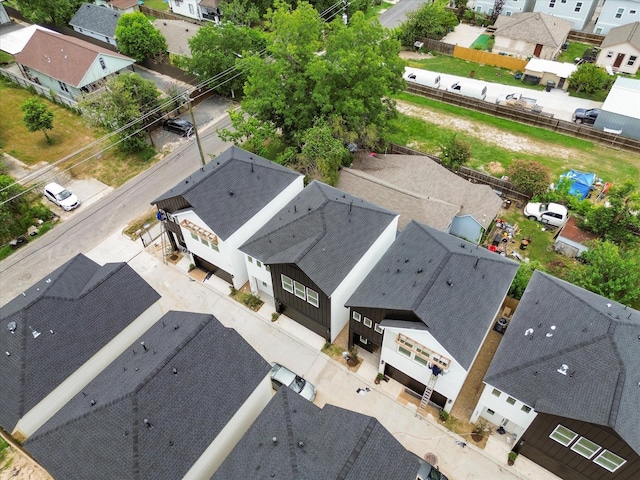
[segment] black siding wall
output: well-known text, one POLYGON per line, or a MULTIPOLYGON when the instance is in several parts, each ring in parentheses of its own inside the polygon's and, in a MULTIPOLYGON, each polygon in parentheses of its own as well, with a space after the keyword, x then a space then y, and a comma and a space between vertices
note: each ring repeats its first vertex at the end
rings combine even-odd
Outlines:
POLYGON ((292 264, 284 264, 282 265, 270 265, 274 294, 274 298, 276 302, 282 302, 283 312, 286 315, 329 341, 331 337, 331 306, 329 297, 305 274, 297 267, 292 264), (282 288, 281 273, 295 281, 302 284, 318 293, 319 301, 319 306, 316 307, 292 293, 286 291, 282 288))
MULTIPOLYGON (((520 453, 565 480, 635 480, 640 479, 640 456, 610 428, 576 420, 572 420, 552 415, 538 414, 519 442, 517 448, 520 453), (587 459, 548 437, 558 425, 558 423, 617 455, 625 459, 626 463, 615 472, 609 472, 592 461, 600 452, 596 453, 592 459, 587 459)), ((633 419, 629 418, 628 421, 637 422, 637 418, 633 419)))
POLYGON ((361 307, 350 307, 350 319, 349 323, 350 327, 350 333, 349 338, 351 347, 354 334, 360 335, 378 347, 382 345, 383 335, 376 332, 374 328, 376 323, 380 324, 385 319, 389 319, 411 321, 420 322, 420 320, 413 312, 371 308, 361 307), (360 313, 364 319, 365 316, 371 319, 373 323, 371 328, 366 327, 363 322, 356 322, 353 318, 353 311, 360 313))

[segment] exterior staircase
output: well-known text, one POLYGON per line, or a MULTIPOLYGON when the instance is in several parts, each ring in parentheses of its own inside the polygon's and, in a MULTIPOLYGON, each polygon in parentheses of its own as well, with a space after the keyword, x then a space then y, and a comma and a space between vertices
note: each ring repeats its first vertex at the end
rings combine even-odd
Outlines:
POLYGON ((432 374, 426 387, 415 415, 423 419, 426 415, 426 408, 429 403, 435 385, 437 380, 437 376, 432 374))

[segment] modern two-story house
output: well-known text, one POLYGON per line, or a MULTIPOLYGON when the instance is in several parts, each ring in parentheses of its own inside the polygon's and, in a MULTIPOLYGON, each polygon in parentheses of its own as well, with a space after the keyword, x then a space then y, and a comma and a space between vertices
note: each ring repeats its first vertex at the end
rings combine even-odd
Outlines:
POLYGON ((536 0, 533 10, 535 12, 539 12, 572 22, 573 23, 572 30, 583 30, 592 19, 594 15, 596 8, 600 3, 599 0, 536 0))
POLYGON ((356 344, 380 356, 379 371, 395 379, 421 396, 429 385, 431 391, 429 400, 447 411, 451 409, 482 344, 495 321, 518 267, 517 263, 466 241, 415 222, 411 222, 363 281, 346 303, 350 311, 350 344, 356 344))
POLYGON ((211 315, 170 311, 133 342, 89 384, 85 386, 25 443, 26 450, 55 478, 64 479, 78 478, 100 480, 129 479, 201 479, 210 477, 271 399, 273 395, 269 376, 270 366, 236 331, 225 327, 211 315))
POLYGON ((169 8, 173 13, 197 20, 209 20, 219 24, 222 14, 220 7, 219 9, 220 0, 168 0, 169 8))
POLYGON ((103 87, 107 77, 126 71, 132 71, 133 59, 85 41, 72 37, 38 29, 33 34, 20 53, 15 55, 15 60, 19 65, 23 74, 27 79, 44 86, 60 95, 75 100, 84 93, 91 92, 103 87))
POLYGON ((536 2, 535 0, 471 0, 468 4, 468 8, 472 9, 476 12, 485 14, 489 16, 493 16, 496 6, 500 10, 497 15, 511 16, 515 13, 526 12, 531 12, 536 2))
POLYGON ((193 259, 195 265, 220 277, 239 289, 247 282, 248 278, 244 255, 237 249, 270 220, 282 208, 304 188, 303 175, 249 152, 233 146, 221 154, 152 202, 159 210, 171 244, 175 250, 182 250, 193 259))
POLYGON ((515 450, 565 480, 636 480, 640 474, 640 363, 640 312, 536 270, 529 283, 484 379, 485 386, 470 421, 483 417, 508 432, 515 450))
POLYGON ((153 324, 162 314, 158 302, 160 295, 125 263, 115 263, 102 266, 79 254, 29 288, 0 309, 0 349, 3 353, 0 360, 0 426, 21 440, 31 435, 114 359, 136 338, 153 324))
POLYGON ((317 181, 313 181, 239 248, 244 254, 252 292, 274 303, 277 312, 281 312, 329 341, 333 341, 348 323, 349 313, 344 303, 395 239, 399 215, 317 181))
POLYGON ((617 27, 640 21, 640 0, 607 0, 605 1, 594 28, 594 33, 602 35, 607 35, 611 29, 617 27))

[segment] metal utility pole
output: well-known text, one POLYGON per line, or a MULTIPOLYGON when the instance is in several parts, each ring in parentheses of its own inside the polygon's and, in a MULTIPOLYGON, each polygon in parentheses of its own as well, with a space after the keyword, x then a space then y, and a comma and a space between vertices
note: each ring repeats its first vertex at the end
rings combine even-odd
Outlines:
POLYGON ((191 118, 194 130, 197 145, 199 153, 202 166, 205 166, 205 159, 203 151, 198 132, 193 112, 192 105, 192 101, 190 97, 187 102, 189 111, 191 118))

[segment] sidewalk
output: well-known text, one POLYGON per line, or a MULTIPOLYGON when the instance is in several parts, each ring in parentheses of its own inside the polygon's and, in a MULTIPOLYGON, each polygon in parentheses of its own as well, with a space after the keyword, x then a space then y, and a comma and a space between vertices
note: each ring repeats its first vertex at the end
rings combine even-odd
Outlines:
POLYGON ((506 479, 552 480, 558 478, 522 456, 514 466, 508 467, 506 462, 509 446, 504 443, 504 437, 495 434, 490 438, 484 451, 470 444, 462 447, 455 442, 463 439, 447 430, 432 418, 421 420, 415 416, 415 405, 409 403, 405 405, 398 401, 398 395, 403 389, 400 384, 392 380, 375 385, 374 380, 379 358, 366 352, 360 352, 364 362, 356 372, 350 371, 347 367, 321 353, 324 339, 283 315, 275 322, 271 321, 272 306, 266 304, 256 313, 230 298, 228 284, 214 276, 204 282, 197 281, 187 273, 189 259, 184 257, 175 264, 164 264, 161 254, 163 246, 157 237, 145 249, 140 241, 131 241, 120 233, 115 233, 86 255, 99 263, 125 261, 162 295, 160 303, 164 311, 181 310, 214 314, 225 326, 236 329, 267 361, 276 361, 288 366, 313 383, 318 392, 314 403, 321 407, 328 403, 375 417, 408 449, 423 458, 428 454, 435 455, 439 467, 451 480, 464 479, 506 479), (362 395, 355 390, 369 386, 370 391, 362 395))

